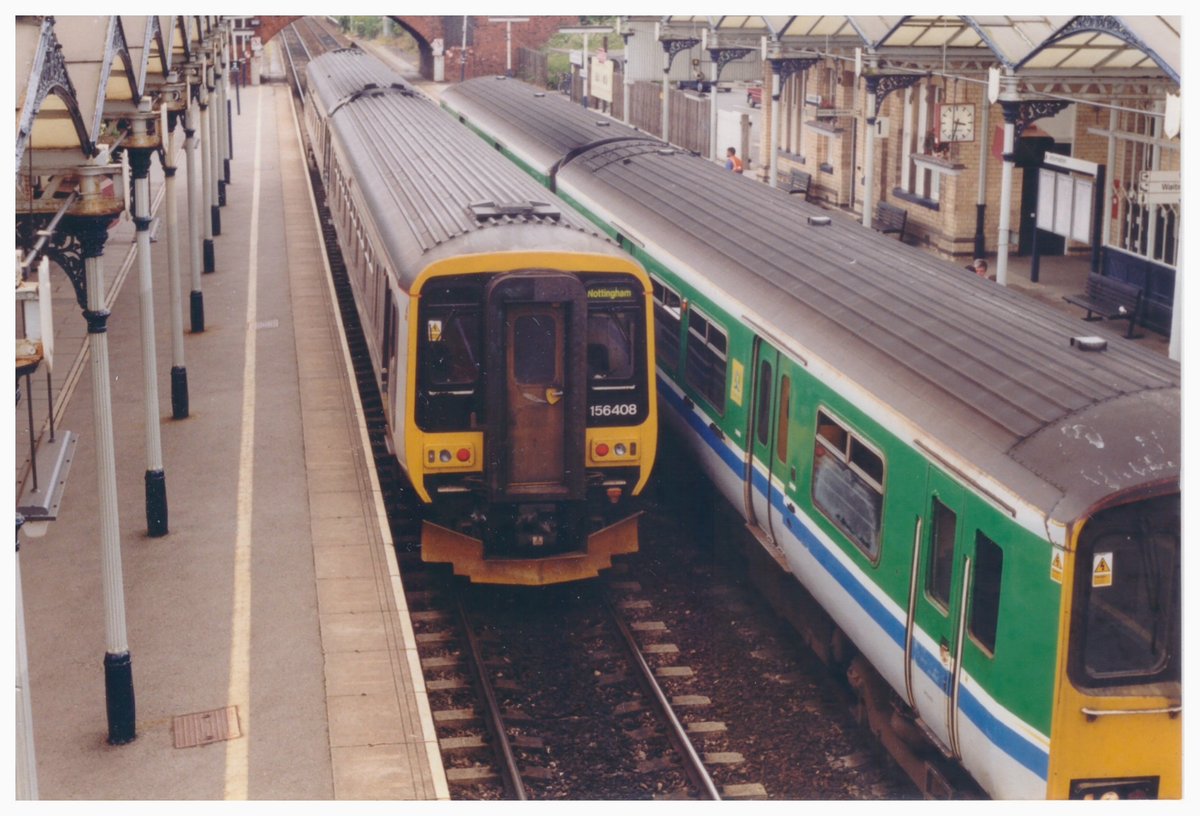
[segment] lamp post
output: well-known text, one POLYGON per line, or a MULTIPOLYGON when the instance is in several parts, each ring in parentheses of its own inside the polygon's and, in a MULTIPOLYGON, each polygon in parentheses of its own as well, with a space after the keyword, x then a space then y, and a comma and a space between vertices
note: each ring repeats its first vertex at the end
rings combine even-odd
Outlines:
POLYGON ((505 23, 506 29, 506 76, 511 78, 513 76, 512 63, 512 24, 528 22, 529 17, 488 17, 489 23, 497 23, 501 22, 505 23))

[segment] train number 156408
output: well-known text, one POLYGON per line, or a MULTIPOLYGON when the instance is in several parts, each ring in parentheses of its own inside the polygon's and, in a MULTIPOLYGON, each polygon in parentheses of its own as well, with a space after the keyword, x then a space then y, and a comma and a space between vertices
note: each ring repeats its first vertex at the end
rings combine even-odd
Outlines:
POLYGON ((636 403, 622 403, 620 404, 593 404, 589 406, 590 416, 594 418, 602 417, 625 416, 636 416, 638 412, 638 408, 636 403))

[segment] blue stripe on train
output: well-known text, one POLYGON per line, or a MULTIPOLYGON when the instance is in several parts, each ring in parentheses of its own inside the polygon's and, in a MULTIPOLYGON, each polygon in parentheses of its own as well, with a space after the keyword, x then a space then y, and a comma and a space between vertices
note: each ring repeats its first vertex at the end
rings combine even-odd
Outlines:
MULTIPOLYGON (((867 613, 872 621, 899 647, 903 649, 905 629, 903 622, 896 618, 797 517, 797 524, 789 526, 789 530, 845 592, 867 613)), ((998 719, 968 689, 960 689, 960 709, 983 734, 1017 762, 1044 780, 1048 778, 1048 754, 998 719)), ((658 377, 660 404, 668 404, 739 479, 744 478, 745 463, 703 420, 663 378, 658 377)), ((938 657, 918 643, 914 643, 915 665, 943 690, 950 686, 950 675, 938 657)), ((783 519, 790 515, 785 506, 785 496, 773 488, 770 492, 770 502, 783 519)), ((752 481, 755 491, 767 496, 767 477, 755 468, 752 481)))

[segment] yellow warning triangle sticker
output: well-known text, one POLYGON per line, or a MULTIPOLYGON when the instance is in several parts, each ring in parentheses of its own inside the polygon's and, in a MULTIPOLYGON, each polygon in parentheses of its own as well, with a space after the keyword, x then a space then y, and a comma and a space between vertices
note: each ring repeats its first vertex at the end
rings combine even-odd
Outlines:
POLYGON ((1057 552, 1053 553, 1050 569, 1050 579, 1061 584, 1063 577, 1063 563, 1061 553, 1057 552))
POLYGON ((1093 560, 1092 587, 1104 587, 1111 586, 1113 581, 1112 566, 1112 552, 1108 553, 1099 553, 1095 555, 1093 560))

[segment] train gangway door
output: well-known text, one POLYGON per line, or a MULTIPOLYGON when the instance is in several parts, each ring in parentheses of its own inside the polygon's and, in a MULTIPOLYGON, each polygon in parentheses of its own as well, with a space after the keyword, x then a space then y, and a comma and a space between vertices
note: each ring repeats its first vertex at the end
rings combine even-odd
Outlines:
POLYGON ((960 759, 958 734, 959 700, 965 607, 970 561, 964 554, 965 524, 963 518, 966 496, 965 487, 931 467, 927 481, 927 504, 921 526, 920 554, 916 561, 914 616, 909 625, 915 626, 928 637, 922 639, 911 633, 917 643, 909 654, 912 700, 920 718, 948 756, 960 759), (923 659, 923 649, 933 652, 929 659, 923 659))
POLYGON ((747 453, 744 474, 744 496, 746 515, 749 527, 764 543, 776 545, 770 499, 776 437, 778 427, 779 391, 776 381, 779 374, 779 352, 761 337, 755 337, 753 376, 750 405, 747 414, 747 453))
POLYGON ((578 500, 584 497, 585 380, 586 296, 580 281, 570 275, 550 273, 514 273, 498 277, 488 288, 488 372, 504 372, 488 379, 489 419, 489 482, 495 501, 544 500, 578 500))

